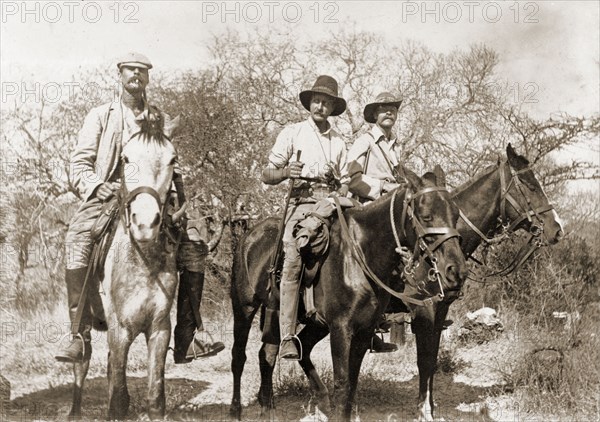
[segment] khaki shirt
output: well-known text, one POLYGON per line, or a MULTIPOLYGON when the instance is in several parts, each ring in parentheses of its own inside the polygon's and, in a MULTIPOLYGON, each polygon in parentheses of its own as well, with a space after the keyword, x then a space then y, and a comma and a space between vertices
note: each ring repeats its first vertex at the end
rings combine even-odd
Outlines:
POLYGON ((351 179, 349 186, 350 192, 361 198, 373 200, 381 196, 384 181, 395 182, 395 178, 391 170, 400 163, 401 145, 397 138, 387 139, 381 130, 376 124, 371 129, 356 140, 348 152, 348 157, 349 175, 351 179))
MULTIPOLYGON (((279 169, 283 168, 296 159, 298 151, 301 151, 300 161, 304 163, 301 176, 308 178, 315 178, 323 175, 329 165, 336 166, 341 176, 341 183, 348 183, 349 179, 347 175, 347 154, 345 142, 341 136, 331 128, 324 133, 320 132, 310 116, 307 120, 287 126, 280 132, 270 153, 268 167, 279 169)), ((301 180, 296 180, 297 185, 305 183, 301 180)), ((311 182, 311 186, 317 183, 311 182)))

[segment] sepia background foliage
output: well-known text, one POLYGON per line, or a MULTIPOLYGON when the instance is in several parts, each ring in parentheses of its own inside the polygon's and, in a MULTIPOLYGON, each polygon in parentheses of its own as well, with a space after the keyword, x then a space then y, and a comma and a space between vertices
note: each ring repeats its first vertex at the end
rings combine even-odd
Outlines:
MULTIPOLYGON (((182 126, 174 141, 180 157, 193 219, 212 216, 213 231, 241 220, 253 222, 280 212, 283 187, 263 187, 259 177, 269 151, 281 127, 308 117, 297 98, 300 91, 309 88, 318 74, 329 73, 339 81, 342 95, 348 101, 348 111, 332 121, 349 145, 369 128, 362 118, 362 107, 381 90, 393 91, 402 98, 396 132, 403 145, 403 158, 408 166, 420 174, 440 163, 445 170, 450 188, 455 188, 503 156, 508 142, 529 159, 550 200, 566 223, 566 235, 562 243, 537 255, 525 268, 494 287, 474 286, 468 289, 460 309, 488 304, 519 316, 522 324, 546 327, 553 311, 583 312, 598 304, 599 202, 597 190, 578 192, 568 189, 568 181, 598 178, 599 172, 590 160, 561 160, 561 151, 574 144, 598 155, 600 115, 572 116, 564 112, 540 121, 521 111, 523 103, 536 100, 535 95, 497 74, 498 54, 480 43, 444 54, 434 53, 421 44, 407 41, 391 45, 374 33, 356 31, 350 26, 347 30, 329 34, 328 38, 300 44, 289 31, 278 33, 259 31, 243 36, 233 31, 213 39, 210 48, 212 59, 195 70, 172 74, 152 69, 148 98, 171 116, 181 116, 182 126)), ((78 132, 89 109, 116 97, 116 74, 91 69, 72 76, 74 81, 98 87, 93 96, 80 91, 56 104, 15 102, 2 110, 2 165, 0 237, 3 247, 0 287, 0 307, 11 314, 30 315, 64 305, 64 237, 69 220, 81 199, 69 180, 69 156, 75 145, 78 132)), ((227 301, 232 246, 240 232, 228 232, 209 263, 206 291, 217 301, 227 301)), ((581 388, 599 388, 574 366, 569 405, 581 406, 581 388)), ((517 245, 502 245, 490 260, 497 268, 508 262, 517 245)), ((583 339, 574 334, 560 344, 566 351, 582 345, 583 339)), ((515 371, 514 383, 532 387, 528 373, 515 371)), ((598 353, 597 343, 588 347, 598 353)), ((589 376, 598 378, 597 368, 589 376)))

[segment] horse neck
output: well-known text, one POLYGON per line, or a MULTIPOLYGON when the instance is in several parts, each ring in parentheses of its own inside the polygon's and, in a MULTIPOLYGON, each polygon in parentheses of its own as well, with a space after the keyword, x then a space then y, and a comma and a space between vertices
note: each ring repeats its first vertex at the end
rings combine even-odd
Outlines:
MULTIPOLYGON (((393 270, 397 268, 400 262, 399 254, 395 252, 396 243, 390 218, 390 210, 392 195, 391 193, 361 209, 351 211, 348 216, 348 221, 351 234, 363 251, 368 264, 374 272, 385 282, 393 270)), ((400 237, 400 216, 406 191, 402 190, 396 195, 394 209, 396 229, 400 237)))
MULTIPOLYGON (((494 170, 486 173, 458 188, 453 195, 454 202, 466 216, 474 226, 478 228, 484 235, 488 236, 494 233, 498 226, 498 219, 500 215, 501 189, 501 182, 500 177, 503 170, 503 166, 499 166, 494 170)), ((480 236, 471 229, 466 223, 459 219, 459 232, 463 239, 462 248, 465 253, 469 254, 473 252, 479 245, 483 241, 480 236)))

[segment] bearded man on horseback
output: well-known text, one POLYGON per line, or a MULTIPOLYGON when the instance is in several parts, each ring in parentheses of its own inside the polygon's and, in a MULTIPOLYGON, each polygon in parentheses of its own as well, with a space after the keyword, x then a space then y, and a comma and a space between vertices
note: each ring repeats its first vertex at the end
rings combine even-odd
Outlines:
MULTIPOLYGON (((118 61, 119 78, 123 89, 119 100, 102 105, 89 112, 79 133, 77 144, 71 156, 71 181, 83 200, 71 221, 66 235, 67 261, 65 276, 72 335, 71 343, 56 355, 57 360, 63 362, 77 362, 90 359, 91 353, 92 308, 88 295, 84 288, 86 278, 95 276, 89 270, 94 240, 91 234, 92 227, 102 212, 103 204, 117 194, 124 172, 121 156, 122 148, 131 138, 139 133, 146 114, 152 114, 152 118, 168 122, 170 118, 153 106, 149 106, 146 97, 146 87, 149 82, 149 71, 153 66, 147 57, 138 53, 129 53, 118 61)), ((185 229, 185 196, 182 176, 179 166, 175 165, 173 180, 180 212, 173 218, 182 231, 178 260, 180 275, 174 357, 177 364, 191 362, 194 358, 214 355, 225 347, 221 342, 210 344, 200 339, 199 332, 203 329, 199 311, 204 279, 203 266, 206 248, 190 239, 185 229)))

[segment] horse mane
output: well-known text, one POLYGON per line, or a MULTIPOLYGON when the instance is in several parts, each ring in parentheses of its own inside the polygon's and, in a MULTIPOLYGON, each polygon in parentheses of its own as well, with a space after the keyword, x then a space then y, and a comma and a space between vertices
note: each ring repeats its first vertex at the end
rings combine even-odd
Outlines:
POLYGON ((472 186, 481 181, 481 179, 491 174, 498 169, 498 165, 494 164, 487 167, 466 182, 455 189, 452 193, 453 197, 461 194, 465 191, 471 188, 472 186))
POLYGON ((394 191, 398 191, 396 200, 403 201, 406 188, 406 186, 402 186, 394 189, 386 194, 379 197, 373 201, 363 205, 363 206, 354 207, 350 208, 346 211, 346 215, 360 218, 364 216, 369 215, 373 212, 377 212, 381 208, 383 207, 387 209, 391 200, 394 191))
POLYGON ((142 141, 145 142, 155 141, 161 145, 163 145, 165 141, 170 141, 179 126, 180 121, 180 117, 172 118, 161 112, 156 106, 149 106, 144 112, 141 122, 141 127, 140 132, 142 136, 142 141))

